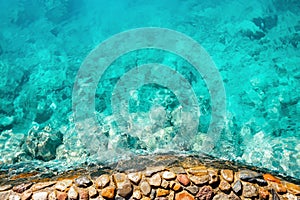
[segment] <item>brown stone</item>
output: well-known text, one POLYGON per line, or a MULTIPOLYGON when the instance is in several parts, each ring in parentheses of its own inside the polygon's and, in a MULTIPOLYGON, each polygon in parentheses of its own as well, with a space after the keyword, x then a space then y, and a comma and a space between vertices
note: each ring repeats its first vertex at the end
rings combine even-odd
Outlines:
POLYGON ((181 189, 181 185, 179 183, 175 183, 174 185, 173 183, 172 189, 175 191, 179 191, 181 189))
POLYGON ((101 189, 107 186, 110 182, 110 176, 106 174, 104 174, 102 175, 96 179, 95 183, 97 188, 101 189))
POLYGON ((162 174, 162 178, 166 179, 167 180, 171 180, 176 178, 176 174, 172 172, 168 171, 164 171, 162 174))
POLYGON ((194 200, 194 197, 192 195, 185 191, 183 191, 181 192, 176 194, 175 196, 175 200, 194 200))
POLYGON ((93 187, 91 187, 88 189, 89 193, 89 196, 93 198, 94 197, 98 195, 98 191, 94 188, 96 187, 91 186, 93 187))
POLYGON ((162 180, 159 174, 154 174, 153 176, 149 178, 149 184, 153 186, 157 186, 156 187, 160 186, 162 180))
POLYGON ((57 200, 67 200, 68 196, 66 192, 62 192, 58 191, 57 194, 57 200))
POLYGON ((113 199, 115 195, 115 187, 111 186, 109 186, 105 188, 101 191, 101 196, 108 199, 113 199))
POLYGON ((71 187, 71 186, 73 182, 72 180, 62 180, 64 181, 60 181, 56 183, 55 188, 56 189, 60 191, 66 191, 67 188, 71 187))
POLYGON ((127 179, 127 177, 125 173, 115 173, 117 174, 113 174, 113 178, 114 182, 117 187, 117 188, 121 186, 127 179))
POLYGON ((260 199, 267 200, 265 199, 269 199, 269 195, 270 195, 269 191, 261 187, 259 189, 259 195, 260 199))
POLYGON ((168 196, 168 200, 174 200, 175 196, 175 192, 173 191, 172 190, 168 196))
POLYGON ((225 180, 221 179, 219 186, 220 190, 224 192, 226 192, 230 191, 231 187, 231 185, 225 180))
POLYGON ((188 186, 190 183, 190 181, 187 175, 185 174, 178 174, 177 176, 177 180, 184 186, 188 186))
POLYGON ((132 190, 132 186, 130 182, 128 182, 130 181, 126 182, 119 186, 118 189, 117 194, 125 198, 125 197, 129 196, 130 193, 131 195, 132 190))
POLYGON ((89 200, 89 193, 87 189, 81 189, 78 191, 79 195, 79 200, 89 200))
POLYGON ((213 200, 230 200, 228 195, 227 195, 223 193, 219 193, 213 197, 213 200))
POLYGON ((210 185, 217 183, 219 181, 218 170, 216 169, 209 168, 208 170, 209 178, 210 176, 209 180, 209 184, 212 184, 210 185))
POLYGON ((170 191, 165 189, 159 188, 157 190, 157 197, 161 197, 166 196, 170 193, 170 191))
POLYGON ((267 181, 273 182, 280 183, 282 182, 277 178, 270 174, 265 174, 264 173, 263 178, 267 181))
POLYGON ((250 198, 258 196, 258 191, 257 189, 253 184, 249 183, 244 183, 243 186, 243 195, 244 197, 248 197, 250 198))
MULTIPOLYGON (((23 193, 21 197, 21 200, 29 200, 31 198, 32 194, 33 193, 29 190, 28 190, 24 192, 23 193)), ((50 200, 50 198, 48 199, 50 200)))
POLYGON ((140 190, 135 190, 132 195, 132 198, 135 199, 141 199, 142 198, 142 194, 140 190))
POLYGON ((50 181, 52 182, 42 182, 34 184, 31 188, 31 191, 34 191, 32 192, 36 191, 49 187, 54 185, 55 184, 57 183, 54 181, 50 181))
POLYGON ((186 172, 184 168, 182 167, 174 167, 170 168, 170 171, 176 174, 186 174, 186 172))
POLYGON ((193 183, 197 185, 201 185, 206 184, 209 180, 209 175, 204 175, 202 176, 191 176, 190 179, 193 183))
POLYGON ((15 194, 9 196, 9 200, 21 200, 21 197, 19 195, 15 194))
POLYGON ((68 192, 68 198, 71 200, 77 200, 78 196, 78 192, 76 190, 74 186, 70 187, 70 188, 68 192))
POLYGON ((22 193, 30 188, 33 184, 34 183, 22 183, 22 184, 15 186, 14 186, 12 190, 15 192, 20 193, 22 193))
POLYGON ((90 186, 94 183, 88 178, 90 177, 85 176, 81 176, 77 178, 76 177, 75 182, 74 180, 76 186, 78 187, 85 188, 90 186))
POLYGON ((281 183, 276 183, 274 182, 271 184, 277 193, 282 194, 286 193, 287 191, 286 187, 281 183))
POLYGON ((140 181, 142 176, 141 172, 138 172, 134 173, 130 173, 127 175, 129 180, 133 182, 133 183, 137 185, 140 181))
POLYGON ((9 199, 9 196, 13 193, 10 189, 9 191, 0 192, 0 199, 3 200, 1 199, 5 200, 3 199, 9 199))
POLYGON ((234 179, 234 175, 233 171, 228 169, 223 169, 225 170, 221 170, 221 175, 223 178, 225 180, 230 183, 232 183, 234 179))
POLYGON ((296 195, 300 195, 300 186, 298 185, 296 185, 292 183, 286 183, 286 187, 289 192, 296 195))
POLYGON ((162 188, 167 189, 169 185, 169 182, 163 179, 161 185, 162 188))
POLYGON ((212 188, 209 186, 203 186, 203 188, 202 186, 196 196, 199 200, 210 200, 212 198, 213 192, 212 188))
POLYGON ((231 200, 241 200, 239 196, 237 196, 233 191, 229 194, 228 198, 231 200))
POLYGON ((146 167, 145 176, 149 177, 158 172, 165 170, 165 167, 163 166, 157 166, 153 167, 146 167))
POLYGON ((140 185, 141 192, 145 195, 146 195, 146 196, 150 194, 151 190, 151 188, 150 184, 146 181, 142 181, 140 185))
POLYGON ((187 170, 189 174, 195 175, 197 176, 201 176, 208 175, 208 171, 206 167, 204 166, 196 166, 198 167, 194 167, 187 170))
POLYGON ((0 186, 0 192, 6 191, 11 189, 12 187, 12 185, 2 185, 4 186, 0 186))
POLYGON ((37 192, 32 195, 32 200, 47 200, 48 198, 48 192, 37 192))

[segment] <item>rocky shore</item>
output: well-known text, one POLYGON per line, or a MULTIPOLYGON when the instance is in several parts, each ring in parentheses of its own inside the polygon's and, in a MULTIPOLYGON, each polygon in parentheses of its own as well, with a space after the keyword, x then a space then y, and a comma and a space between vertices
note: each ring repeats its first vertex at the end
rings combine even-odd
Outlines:
POLYGON ((27 174, 20 174, 16 177, 6 177, 8 182, 0 184, 0 200, 7 200, 80 200, 126 199, 159 200, 191 200, 195 199, 204 200, 252 200, 256 199, 275 200, 300 200, 300 187, 299 183, 293 183, 275 175, 276 174, 264 173, 251 169, 226 163, 210 162, 193 157, 180 158, 172 156, 157 156, 152 158, 153 162, 148 161, 144 163, 143 158, 133 159, 117 163, 113 168, 108 168, 100 170, 91 169, 84 171, 74 171, 72 175, 60 175, 43 179, 34 180, 27 174))

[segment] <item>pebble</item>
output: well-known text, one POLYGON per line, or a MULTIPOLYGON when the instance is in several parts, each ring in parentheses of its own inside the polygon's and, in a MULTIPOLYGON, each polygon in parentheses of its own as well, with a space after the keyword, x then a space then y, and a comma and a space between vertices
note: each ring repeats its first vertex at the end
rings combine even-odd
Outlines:
POLYGON ((68 199, 73 200, 77 200, 78 196, 78 192, 76 190, 74 186, 73 186, 69 189, 68 194, 68 199))
POLYGON ((132 195, 132 198, 135 199, 141 199, 142 198, 142 194, 140 190, 135 190, 132 195))
POLYGON ((256 179, 263 179, 263 175, 260 173, 254 171, 246 170, 241 170, 239 174, 239 177, 241 180, 253 183, 257 182, 256 181, 256 179))
POLYGON ((68 197, 67 193, 63 192, 57 192, 57 199, 60 200, 66 200, 68 197))
POLYGON ((31 188, 31 189, 33 192, 46 188, 51 186, 57 183, 55 181, 51 181, 49 182, 42 182, 34 184, 31 188))
POLYGON ((125 182, 127 183, 124 183, 119 187, 118 188, 117 194, 125 198, 126 197, 130 195, 133 189, 131 184, 129 182, 125 182))
MULTIPOLYGON (((48 200, 57 200, 58 198, 57 199, 57 194, 56 190, 52 191, 48 196, 48 200)), ((67 196, 66 195, 66 197, 67 197, 67 196)), ((65 199, 66 199, 66 198, 65 197, 65 199)), ((60 200, 61 200, 61 199, 60 198, 60 200)))
POLYGON ((281 181, 277 178, 270 174, 265 174, 264 173, 263 178, 267 181, 278 183, 281 183, 281 181))
POLYGON ((222 193, 219 193, 213 197, 213 200, 230 200, 228 196, 226 194, 222 193))
POLYGON ((98 191, 94 188, 96 187, 90 187, 88 191, 89 191, 89 195, 90 197, 94 197, 98 195, 98 191))
POLYGON ((273 200, 280 200, 280 199, 278 195, 274 189, 271 189, 272 199, 273 200))
POLYGON ((196 196, 199 200, 209 200, 211 199, 213 195, 213 191, 211 187, 209 186, 203 186, 203 188, 202 186, 196 196))
POLYGON ((88 190, 84 189, 82 189, 78 191, 79 196, 79 200, 89 200, 89 194, 88 190))
POLYGON ((186 172, 184 168, 182 167, 173 167, 169 170, 172 172, 176 174, 186 174, 186 172))
POLYGON ((14 186, 12 190, 15 192, 20 193, 22 193, 30 188, 33 184, 34 183, 23 183, 23 184, 15 186, 14 186))
POLYGON ((115 194, 115 187, 111 186, 109 186, 105 188, 101 191, 101 195, 105 198, 110 199, 114 198, 115 194))
POLYGON ((71 186, 73 182, 72 180, 64 180, 62 181, 61 181, 57 183, 56 182, 55 189, 56 189, 60 191, 66 191, 67 188, 71 187, 71 186))
POLYGON ((97 188, 101 189, 107 186, 110 182, 110 176, 108 174, 104 174, 102 175, 96 179, 95 183, 97 188))
POLYGON ((75 184, 77 187, 81 187, 85 188, 91 186, 93 184, 91 180, 87 177, 86 176, 82 176, 75 179, 75 184))
POLYGON ((170 191, 165 189, 159 188, 157 190, 157 197, 161 197, 166 196, 170 193, 170 191))
POLYGON ((9 198, 9 200, 21 200, 21 197, 17 195, 10 195, 9 198))
POLYGON ((173 191, 172 190, 168 196, 168 200, 174 200, 175 196, 175 192, 173 191))
POLYGON ((194 195, 196 195, 198 193, 199 189, 197 186, 189 186, 185 188, 188 192, 194 195))
POLYGON ((248 197, 250 198, 258 196, 258 192, 256 187, 253 185, 249 183, 245 183, 244 185, 243 183, 243 195, 244 197, 248 197))
POLYGON ((145 172, 145 176, 149 177, 158 172, 165 170, 165 167, 163 166, 157 166, 155 167, 147 167, 145 172))
POLYGON ((115 173, 117 174, 113 174, 113 178, 115 185, 116 183, 117 188, 120 187, 121 187, 121 185, 125 182, 127 177, 125 173, 115 173))
POLYGON ((239 197, 233 192, 231 192, 228 197, 230 200, 241 200, 240 197, 239 197))
POLYGON ((269 191, 263 188, 259 188, 259 195, 260 199, 267 200, 265 199, 269 199, 269 195, 270 195, 269 191))
POLYGON ((4 186, 0 186, 0 192, 10 190, 12 187, 12 185, 2 185, 4 186))
POLYGON ((210 177, 209 184, 212 184, 210 185, 218 183, 219 179, 218 172, 218 170, 212 169, 208 169, 208 173, 210 177))
POLYGON ((140 181, 141 180, 142 174, 141 172, 136 172, 138 173, 130 173, 127 175, 129 180, 133 182, 133 183, 137 185, 140 181))
POLYGON ((169 182, 163 179, 161 183, 161 187, 165 189, 167 189, 169 186, 169 182))
POLYGON ((185 191, 183 191, 181 192, 176 194, 175 196, 175 200, 194 200, 194 197, 192 195, 185 191))
POLYGON ((172 188, 174 191, 178 191, 181 190, 181 185, 179 183, 175 182, 175 184, 173 184, 172 188))
POLYGON ((234 178, 234 174, 232 170, 226 169, 222 170, 221 171, 221 175, 223 178, 225 180, 230 183, 232 183, 234 178))
POLYGON ((151 189, 150 195, 150 199, 154 199, 156 195, 156 193, 155 189, 151 189))
POLYGON ((154 174, 153 176, 149 178, 149 184, 153 186, 157 186, 156 187, 160 186, 162 180, 160 175, 158 174, 154 174))
POLYGON ((227 181, 222 179, 220 182, 219 186, 220 190, 224 191, 222 192, 226 192, 230 191, 231 187, 231 186, 227 181))
POLYGON ((298 185, 296 185, 292 183, 286 183, 286 187, 289 192, 295 195, 300 195, 300 186, 298 185))
POLYGON ((48 198, 48 192, 36 192, 38 193, 34 193, 32 196, 32 200, 47 200, 48 198))
POLYGON ((32 194, 33 193, 29 190, 26 191, 22 193, 22 197, 21 200, 29 200, 31 198, 32 194))
POLYGON ((142 181, 140 185, 141 192, 145 195, 146 195, 146 196, 150 194, 151 190, 151 188, 150 184, 146 181, 142 181))
POLYGON ((184 186, 188 186, 190 183, 190 181, 187 175, 185 174, 180 174, 178 175, 177 176, 177 180, 184 186))
POLYGON ((236 194, 240 194, 242 191, 242 184, 240 180, 238 180, 234 183, 233 184, 232 188, 233 190, 236 194))
POLYGON ((162 174, 162 178, 166 179, 167 180, 171 180, 176 178, 176 174, 172 172, 166 171, 165 170, 162 174))
POLYGON ((286 187, 282 184, 281 183, 277 184, 279 183, 274 183, 272 184, 274 188, 276 191, 277 192, 281 194, 288 192, 287 191, 286 187))
POLYGON ((198 185, 202 185, 208 182, 209 180, 209 175, 204 175, 202 176, 191 176, 190 179, 194 184, 198 185))

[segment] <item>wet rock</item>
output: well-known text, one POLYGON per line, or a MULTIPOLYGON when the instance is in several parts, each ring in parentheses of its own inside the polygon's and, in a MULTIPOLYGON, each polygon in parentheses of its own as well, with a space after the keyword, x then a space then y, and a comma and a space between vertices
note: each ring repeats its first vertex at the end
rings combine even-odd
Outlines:
POLYGON ((137 173, 130 173, 127 175, 129 180, 133 182, 133 183, 137 185, 140 181, 142 176, 143 175, 139 172, 135 172, 137 173))
POLYGON ((270 174, 265 174, 264 173, 263 178, 267 181, 278 183, 281 183, 281 181, 277 178, 270 174))
POLYGON ((197 186, 189 186, 185 188, 188 192, 194 195, 196 195, 198 193, 199 189, 197 186))
POLYGON ((71 186, 73 182, 72 180, 64 180, 62 181, 61 181, 57 183, 56 182, 55 189, 56 189, 60 191, 66 191, 67 188, 71 187, 71 186))
POLYGON ((272 200, 280 200, 279 196, 278 195, 274 189, 272 189, 271 192, 272 196, 272 200))
POLYGON ((56 149, 62 144, 63 138, 63 134, 58 131, 59 132, 49 132, 32 129, 31 129, 28 134, 22 147, 24 150, 29 156, 39 160, 48 161, 56 158, 56 149))
POLYGON ((149 184, 153 186, 157 186, 156 187, 160 186, 162 180, 160 175, 158 174, 154 174, 153 176, 149 178, 149 184))
POLYGON ((82 189, 78 191, 79 196, 79 200, 89 200, 89 194, 88 190, 84 189, 82 189))
MULTIPOLYGON (((29 190, 28 190, 24 192, 23 193, 21 197, 21 200, 29 200, 32 196, 33 193, 29 190)), ((50 197, 49 200, 51 200, 50 197)))
POLYGON ((289 192, 296 195, 300 195, 300 186, 298 185, 296 185, 292 183, 286 183, 286 187, 289 192))
POLYGON ((223 193, 219 193, 213 197, 213 200, 230 200, 228 196, 229 195, 227 195, 223 193))
POLYGON ((13 194, 15 195, 10 195, 9 198, 9 200, 21 200, 21 197, 19 195, 13 194))
POLYGON ((169 185, 169 182, 165 180, 162 180, 161 187, 165 189, 167 189, 169 185))
POLYGON ((259 198, 264 200, 269 199, 269 195, 270 195, 268 190, 265 189, 260 187, 259 190, 259 198))
POLYGON ((101 196, 108 199, 113 199, 115 195, 115 187, 111 186, 109 186, 105 188, 101 191, 101 196))
POLYGON ((76 183, 74 184, 78 187, 82 187, 85 188, 91 186, 93 184, 91 180, 87 177, 86 176, 82 176, 77 178, 76 178, 74 182, 76 183))
POLYGON ((87 190, 89 191, 89 196, 93 198, 94 197, 98 195, 98 191, 94 188, 96 187, 91 187, 87 190))
POLYGON ((197 185, 201 185, 206 184, 209 180, 209 175, 203 175, 201 176, 191 176, 190 179, 193 183, 197 185))
POLYGON ((14 186, 12 190, 15 192, 20 193, 22 193, 30 188, 33 184, 34 183, 23 183, 20 185, 14 186))
POLYGON ((197 167, 190 168, 186 171, 188 171, 188 173, 193 175, 200 176, 208 175, 208 171, 206 167, 204 166, 199 166, 197 167))
POLYGON ((228 197, 230 200, 241 200, 240 197, 235 194, 236 193, 231 192, 228 197))
POLYGON ((102 175, 96 179, 95 183, 97 188, 101 189, 107 186, 110 182, 110 176, 106 174, 102 175))
POLYGON ((74 186, 73 186, 69 189, 68 194, 68 199, 73 200, 77 200, 78 196, 78 192, 76 190, 74 186))
POLYGON ((12 187, 12 185, 2 185, 4 186, 0 186, 0 192, 6 191, 11 189, 12 187))
POLYGON ((172 172, 166 171, 165 170, 162 174, 162 178, 166 179, 167 180, 171 180, 176 178, 176 174, 172 172))
POLYGON ((185 174, 178 174, 177 176, 177 180, 184 186, 188 186, 190 183, 190 181, 187 175, 185 174))
POLYGON ((170 191, 165 189, 159 188, 157 190, 157 197, 161 197, 166 196, 170 193, 170 191))
POLYGON ((145 176, 149 177, 158 172, 165 170, 165 167, 163 166, 156 166, 154 167, 147 167, 145 172, 145 176))
POLYGON ((219 188, 221 191, 226 192, 230 191, 231 187, 231 185, 226 181, 222 179, 220 182, 219 187, 219 188))
POLYGON ((132 185, 128 182, 124 183, 123 183, 120 188, 119 186, 118 189, 117 194, 123 197, 128 197, 132 192, 132 185))
POLYGON ((203 186, 203 188, 202 186, 196 196, 199 200, 209 200, 211 199, 213 195, 213 191, 211 187, 209 186, 203 186))
POLYGON ((194 197, 192 195, 185 191, 183 191, 181 192, 176 194, 175 196, 175 200, 194 200, 194 197))
POLYGON ((47 200, 48 198, 48 192, 37 192, 32 195, 32 200, 47 200))
POLYGON ((54 185, 55 184, 57 183, 55 181, 51 181, 49 182, 42 182, 34 184, 31 188, 31 191, 34 191, 32 192, 36 191, 49 187, 54 185))
POLYGON ((67 193, 63 192, 57 192, 57 200, 67 200, 68 197, 67 193))
POLYGON ((234 183, 233 184, 232 188, 235 193, 237 194, 241 194, 242 190, 242 184, 240 180, 238 180, 234 183))
POLYGON ((243 195, 244 197, 248 197, 250 198, 258 196, 258 192, 257 188, 253 185, 249 183, 245 183, 244 185, 243 183, 243 195))
POLYGON ((225 170, 221 170, 221 175, 223 178, 225 180, 230 183, 232 183, 234 178, 234 174, 232 170, 226 169, 225 170))
POLYGON ((260 173, 254 171, 246 170, 242 170, 239 172, 239 176, 241 180, 253 183, 256 183, 256 179, 263 179, 263 175, 260 173))
POLYGON ((150 184, 146 181, 142 181, 140 185, 141 192, 145 195, 146 195, 146 196, 150 194, 151 190, 151 188, 150 184))

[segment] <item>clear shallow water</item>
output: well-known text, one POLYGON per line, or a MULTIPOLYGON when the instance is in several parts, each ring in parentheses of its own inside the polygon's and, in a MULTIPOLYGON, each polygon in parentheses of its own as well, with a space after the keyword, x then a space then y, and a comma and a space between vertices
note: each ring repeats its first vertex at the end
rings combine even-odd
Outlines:
MULTIPOLYGON (((212 137, 214 146, 207 153, 214 156, 270 169, 296 178, 300 177, 299 84, 299 73, 300 56, 299 49, 300 31, 299 2, 278 0, 245 2, 241 1, 229 1, 200 3, 196 1, 152 1, 148 3, 141 1, 67 1, 52 2, 15 0, 8 3, 0 0, 0 68, 1 72, 0 83, 0 141, 1 167, 42 165, 63 170, 85 162, 110 161, 126 157, 132 154, 142 154, 171 151, 198 154, 203 153, 203 147, 207 145, 206 138, 210 138, 208 131, 212 115, 212 100, 206 76, 200 75, 191 62, 177 54, 160 49, 140 49, 120 55, 106 70, 99 79, 94 97, 95 110, 85 112, 96 114, 97 127, 87 118, 78 121, 74 113, 72 98, 75 82, 83 62, 91 51, 100 43, 118 33, 143 27, 167 28, 189 36, 203 47, 211 57, 222 79, 226 96, 226 111, 224 119, 224 128, 220 133, 220 137, 212 137), (199 125, 194 133, 195 119, 181 113, 181 97, 176 96, 176 89, 157 84, 149 83, 128 92, 128 111, 124 125, 117 118, 125 115, 114 115, 111 101, 116 85, 137 84, 146 80, 140 74, 134 77, 136 67, 149 63, 159 63, 180 74, 189 84, 197 97, 197 105, 187 103, 193 108, 200 110, 199 125), (83 133, 75 125, 76 121, 85 128, 83 133), (182 128, 183 123, 191 126, 182 128)), ((162 68, 153 68, 150 72, 160 80, 172 77, 170 85, 175 85, 180 92, 184 86, 162 68)), ((118 109, 122 110, 123 95, 117 102, 118 109)), ((127 42, 125 37, 122 44, 127 42)), ((183 47, 174 45, 179 49, 183 47)))

